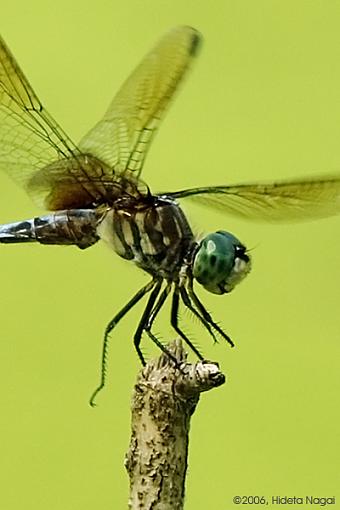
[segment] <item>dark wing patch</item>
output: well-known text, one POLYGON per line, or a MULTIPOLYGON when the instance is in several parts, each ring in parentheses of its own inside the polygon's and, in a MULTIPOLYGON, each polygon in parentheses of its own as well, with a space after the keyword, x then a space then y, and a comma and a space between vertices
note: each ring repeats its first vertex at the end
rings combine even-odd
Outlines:
POLYGON ((120 186, 111 179, 107 179, 102 163, 94 157, 90 155, 79 154, 71 158, 58 160, 46 166, 33 175, 28 183, 28 189, 31 194, 42 197, 46 208, 50 210, 57 210, 75 208, 85 208, 109 202, 112 198, 115 190, 120 192, 120 186))

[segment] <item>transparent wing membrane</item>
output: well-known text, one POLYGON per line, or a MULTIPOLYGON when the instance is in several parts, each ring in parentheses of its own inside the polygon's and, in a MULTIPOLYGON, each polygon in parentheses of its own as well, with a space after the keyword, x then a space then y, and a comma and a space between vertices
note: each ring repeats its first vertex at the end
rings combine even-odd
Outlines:
POLYGON ((1 140, 0 149, 0 169, 5 171, 12 177, 27 188, 32 176, 40 169, 57 159, 72 157, 76 153, 76 149, 72 142, 45 110, 1 37, 0 38, 0 136, 1 140))
POLYGON ((196 203, 218 209, 225 213, 251 220, 272 221, 300 221, 332 216, 340 213, 340 177, 332 176, 323 178, 315 178, 292 181, 284 181, 273 183, 254 183, 229 186, 217 186, 194 188, 166 194, 176 199, 187 198, 196 203))
POLYGON ((93 202, 103 195, 103 188, 98 181, 102 173, 100 166, 94 158, 82 155, 70 139, 44 108, 2 38, 0 37, 0 168, 25 187, 28 192, 40 206, 55 210, 73 206, 85 205, 93 202), (91 178, 95 178, 95 183, 91 184, 91 178))
POLYGON ((200 38, 199 32, 190 27, 178 27, 167 33, 145 57, 125 82, 115 97, 101 121, 81 140, 79 146, 83 152, 91 153, 119 172, 127 170, 132 171, 138 176, 141 172, 148 149, 164 113, 198 49, 200 38))

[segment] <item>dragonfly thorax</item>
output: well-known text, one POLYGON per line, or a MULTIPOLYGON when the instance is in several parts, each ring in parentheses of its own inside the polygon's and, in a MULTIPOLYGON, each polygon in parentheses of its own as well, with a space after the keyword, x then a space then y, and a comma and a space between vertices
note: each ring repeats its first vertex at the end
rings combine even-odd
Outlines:
POLYGON ((193 266, 193 277, 210 292, 217 294, 222 294, 230 292, 236 285, 242 281, 249 272, 251 268, 251 261, 246 249, 235 236, 228 232, 222 231, 218 231, 205 237, 199 245, 194 257, 193 266))
POLYGON ((178 280, 183 265, 195 242, 191 228, 182 210, 174 200, 164 197, 149 195, 144 204, 134 201, 117 204, 108 210, 97 231, 100 238, 110 245, 119 256, 125 259, 133 261, 136 265, 156 277, 161 277, 170 280, 178 280))

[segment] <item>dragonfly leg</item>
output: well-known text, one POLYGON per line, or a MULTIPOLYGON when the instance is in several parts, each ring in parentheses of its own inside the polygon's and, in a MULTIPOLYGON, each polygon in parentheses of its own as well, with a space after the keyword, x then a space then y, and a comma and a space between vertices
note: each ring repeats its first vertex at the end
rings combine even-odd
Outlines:
POLYGON ((108 345, 111 332, 122 318, 129 312, 136 303, 142 299, 144 295, 150 291, 155 284, 154 280, 153 280, 139 290, 133 297, 114 317, 109 323, 105 329, 103 345, 102 350, 101 373, 101 378, 99 386, 95 390, 92 395, 89 402, 92 407, 96 406, 95 405, 95 399, 98 393, 104 388, 106 380, 106 370, 108 349, 108 345))
POLYGON ((212 318, 211 316, 199 299, 197 295, 195 293, 193 288, 193 284, 192 279, 189 283, 188 288, 189 295, 195 305, 201 313, 204 318, 222 337, 229 343, 231 347, 234 347, 234 344, 230 337, 224 332, 212 318))
POLYGON ((178 324, 178 320, 179 298, 179 290, 177 284, 174 291, 172 300, 171 313, 171 325, 180 336, 192 350, 200 360, 204 360, 203 356, 202 356, 198 350, 192 343, 188 337, 183 333, 178 324))
POLYGON ((177 364, 176 359, 157 338, 151 331, 152 324, 165 301, 171 287, 172 286, 168 284, 166 288, 160 293, 163 281, 161 278, 157 282, 150 296, 135 334, 134 337, 134 344, 138 355, 143 365, 146 365, 145 360, 140 348, 140 344, 143 331, 145 331, 153 342, 177 364), (156 303, 158 295, 160 297, 156 303))
POLYGON ((184 304, 200 321, 203 325, 206 328, 213 339, 215 344, 216 342, 217 344, 217 339, 210 325, 200 312, 199 313, 193 305, 185 287, 181 286, 183 287, 180 287, 180 294, 184 304))

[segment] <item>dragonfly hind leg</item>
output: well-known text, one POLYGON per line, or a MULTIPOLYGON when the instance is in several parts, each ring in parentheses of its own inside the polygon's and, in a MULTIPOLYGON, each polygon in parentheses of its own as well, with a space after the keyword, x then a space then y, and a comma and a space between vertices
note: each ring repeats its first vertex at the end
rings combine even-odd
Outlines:
MULTIPOLYGON (((140 289, 133 297, 114 317, 107 326, 105 330, 102 350, 101 371, 101 376, 100 383, 93 393, 91 397, 89 403, 93 408, 95 404, 95 399, 98 393, 104 388, 106 380, 106 367, 107 363, 108 347, 110 336, 110 334, 115 327, 118 323, 133 307, 136 304, 155 286, 154 280, 153 280, 140 289)), ((144 359, 141 353, 141 360, 143 364, 144 359)))

